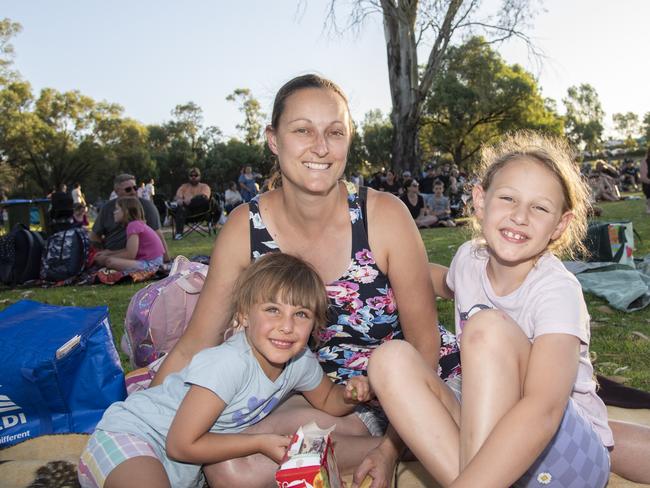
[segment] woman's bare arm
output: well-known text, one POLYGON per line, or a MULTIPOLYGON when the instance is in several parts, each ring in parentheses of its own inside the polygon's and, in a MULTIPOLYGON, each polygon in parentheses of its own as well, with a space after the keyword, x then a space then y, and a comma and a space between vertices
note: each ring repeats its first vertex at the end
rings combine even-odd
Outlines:
POLYGON ((250 263, 250 245, 248 211, 248 205, 241 205, 232 212, 227 222, 218 235, 211 257, 209 271, 201 294, 187 329, 179 341, 168 355, 152 382, 152 386, 161 383, 168 374, 178 371, 184 367, 196 353, 205 348, 220 344, 223 340, 223 334, 229 323, 232 288, 239 275, 250 263))
POLYGON ((428 259, 424 245, 419 232, 405 205, 392 195, 369 191, 368 207, 369 237, 370 245, 383 271, 387 273, 396 299, 402 328, 406 340, 412 344, 432 367, 437 367, 438 361, 440 341, 437 325, 437 311, 435 305, 435 297, 430 275, 428 259))

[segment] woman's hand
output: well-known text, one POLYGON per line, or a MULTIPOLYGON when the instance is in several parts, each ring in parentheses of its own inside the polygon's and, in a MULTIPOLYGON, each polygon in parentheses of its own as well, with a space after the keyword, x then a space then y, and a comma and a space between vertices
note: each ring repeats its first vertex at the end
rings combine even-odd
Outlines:
POLYGON ((275 463, 280 464, 291 442, 291 436, 271 434, 259 434, 259 438, 260 445, 259 452, 272 459, 275 463))
POLYGON ((392 479, 397 459, 396 452, 392 449, 386 449, 384 442, 376 448, 370 451, 356 470, 353 476, 352 488, 359 488, 368 476, 372 478, 372 482, 368 488, 387 488, 391 486, 392 479))
POLYGON ((344 391, 344 398, 347 403, 364 403, 374 398, 374 394, 372 391, 367 377, 362 375, 351 377, 347 382, 344 391))

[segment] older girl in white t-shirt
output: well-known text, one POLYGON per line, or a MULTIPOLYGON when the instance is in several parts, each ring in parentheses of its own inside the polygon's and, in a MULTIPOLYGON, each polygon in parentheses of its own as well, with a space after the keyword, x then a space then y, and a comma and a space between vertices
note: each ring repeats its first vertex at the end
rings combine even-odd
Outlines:
POLYGON ((460 340, 462 372, 462 410, 449 391, 408 344, 396 341, 381 348, 372 356, 368 373, 376 394, 398 433, 429 471, 443 486, 492 487, 516 486, 603 487, 607 484, 610 468, 609 450, 613 445, 612 433, 608 425, 606 408, 598 396, 589 357, 589 318, 579 282, 561 264, 555 254, 570 254, 581 247, 586 230, 587 191, 565 143, 532 133, 518 133, 483 151, 484 172, 480 183, 473 188, 474 221, 478 237, 460 247, 448 271, 436 267, 432 273, 437 294, 455 299, 456 332, 460 340))

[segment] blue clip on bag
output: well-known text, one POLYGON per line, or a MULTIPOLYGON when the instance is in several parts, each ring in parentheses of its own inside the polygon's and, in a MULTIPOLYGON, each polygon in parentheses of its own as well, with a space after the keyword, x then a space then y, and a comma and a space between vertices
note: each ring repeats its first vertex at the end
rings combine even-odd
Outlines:
POLYGON ((123 371, 114 344, 109 322, 108 308, 104 306, 90 308, 47 305, 33 301, 22 300, 0 312, 0 357, 2 361, 0 380, 0 448, 42 435, 57 433, 88 433, 93 431, 104 411, 113 402, 123 400, 126 395, 123 371))

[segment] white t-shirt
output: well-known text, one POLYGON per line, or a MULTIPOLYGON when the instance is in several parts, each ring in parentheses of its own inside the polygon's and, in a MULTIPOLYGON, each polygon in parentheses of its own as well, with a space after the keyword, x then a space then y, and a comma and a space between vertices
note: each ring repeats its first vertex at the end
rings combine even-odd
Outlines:
POLYGON ((143 198, 148 199, 146 200, 151 200, 155 194, 155 188, 154 184, 150 183, 145 184, 145 189, 143 193, 143 198))
POLYGON ((505 296, 496 296, 488 277, 486 269, 488 260, 487 251, 478 247, 474 241, 468 241, 459 248, 451 263, 447 276, 447 284, 455 294, 455 319, 456 333, 460 341, 464 324, 475 313, 484 309, 498 309, 506 313, 517 323, 531 343, 539 336, 551 333, 563 333, 573 335, 580 339, 580 354, 578 371, 571 395, 577 405, 579 412, 590 422, 605 446, 613 446, 613 437, 607 422, 607 413, 605 405, 597 395, 589 353, 590 329, 590 319, 579 282, 554 255, 547 253, 540 257, 519 288, 505 296))

